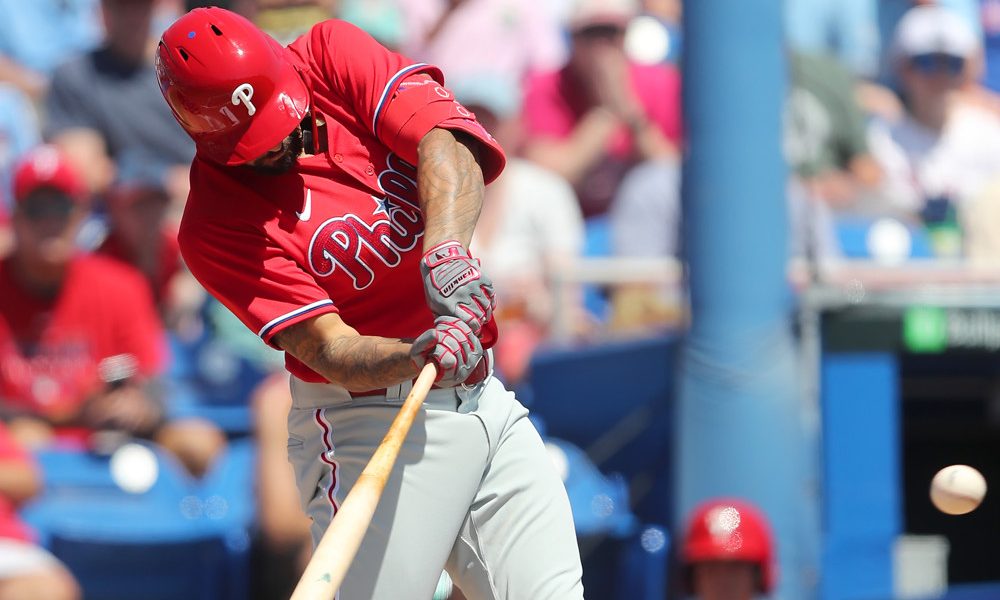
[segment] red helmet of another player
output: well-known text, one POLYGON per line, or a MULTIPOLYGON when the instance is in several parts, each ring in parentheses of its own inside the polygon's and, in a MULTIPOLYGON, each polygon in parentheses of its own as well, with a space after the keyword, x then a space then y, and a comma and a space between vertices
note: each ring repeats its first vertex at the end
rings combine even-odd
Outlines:
POLYGON ((164 32, 157 50, 155 64, 160 87, 177 120, 194 140, 201 155, 219 164, 234 165, 255 160, 279 144, 304 119, 309 103, 309 93, 299 73, 285 55, 286 51, 280 44, 242 16, 220 8, 194 9, 176 21, 164 32))
POLYGON ((709 561, 745 561, 757 566, 760 573, 760 593, 769 593, 775 585, 775 566, 773 562, 772 540, 767 521, 761 512, 746 502, 730 499, 714 499, 699 505, 691 515, 682 550, 682 557, 685 567, 690 567, 695 563, 709 561))

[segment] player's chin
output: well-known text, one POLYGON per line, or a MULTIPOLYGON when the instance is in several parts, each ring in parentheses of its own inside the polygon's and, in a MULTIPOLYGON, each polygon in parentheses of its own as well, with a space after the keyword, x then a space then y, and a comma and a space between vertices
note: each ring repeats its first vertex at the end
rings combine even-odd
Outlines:
POLYGON ((288 172, 296 166, 297 162, 297 157, 293 152, 289 150, 273 158, 263 161, 258 160, 248 164, 246 167, 260 174, 271 175, 280 175, 288 172))
POLYGON ((262 174, 277 175, 286 173, 295 167, 299 156, 303 150, 303 136, 301 127, 297 127, 282 142, 280 148, 276 151, 271 152, 248 164, 248 167, 262 174))
POLYGON ((265 163, 252 163, 246 166, 250 169, 264 175, 282 175, 290 171, 295 168, 296 158, 289 153, 273 161, 265 163))

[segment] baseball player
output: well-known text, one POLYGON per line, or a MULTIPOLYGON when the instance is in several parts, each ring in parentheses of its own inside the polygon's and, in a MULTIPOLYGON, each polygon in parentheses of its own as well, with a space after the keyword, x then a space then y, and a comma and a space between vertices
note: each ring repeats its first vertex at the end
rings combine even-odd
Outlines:
POLYGON ((388 51, 354 26, 338 20, 323 21, 285 49, 243 17, 211 7, 188 12, 165 31, 157 49, 156 67, 163 96, 198 148, 191 170, 191 191, 178 234, 183 257, 201 283, 267 343, 285 351, 294 403, 289 415, 289 452, 304 507, 313 520, 313 542, 317 542, 389 426, 420 368, 432 360, 440 375, 405 443, 368 533, 341 589, 341 600, 430 598, 443 565, 469 599, 582 599, 581 568, 568 498, 523 407, 492 375, 488 350, 496 339, 492 284, 467 249, 480 210, 485 184, 497 177, 506 161, 501 148, 444 86, 441 71, 388 51))

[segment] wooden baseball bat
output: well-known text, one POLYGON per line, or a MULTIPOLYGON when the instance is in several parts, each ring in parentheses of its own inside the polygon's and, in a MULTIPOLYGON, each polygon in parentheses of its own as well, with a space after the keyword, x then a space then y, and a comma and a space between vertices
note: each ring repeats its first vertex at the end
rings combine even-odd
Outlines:
POLYGON ((291 596, 291 600, 333 600, 361 544, 404 440, 424 399, 436 379, 437 373, 435 365, 428 362, 423 368, 386 434, 324 533, 291 596))

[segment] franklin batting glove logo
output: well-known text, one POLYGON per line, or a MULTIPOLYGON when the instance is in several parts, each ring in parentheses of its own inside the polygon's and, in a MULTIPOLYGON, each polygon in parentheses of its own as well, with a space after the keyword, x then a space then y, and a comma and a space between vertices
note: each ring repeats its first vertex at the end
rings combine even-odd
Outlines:
POLYGON ((460 287, 467 282, 479 278, 479 271, 469 265, 460 263, 456 263, 454 267, 449 266, 443 275, 447 279, 441 286, 441 292, 443 296, 449 297, 460 287), (459 272, 455 272, 457 268, 459 272))
POLYGON ((246 106, 249 116, 253 116, 256 111, 255 105, 251 102, 254 92, 253 87, 248 83, 243 83, 236 88, 232 94, 231 101, 234 106, 242 103, 246 106))

